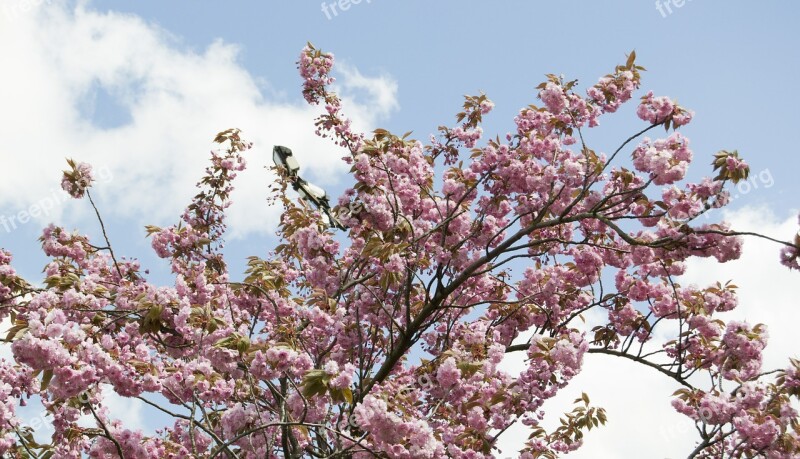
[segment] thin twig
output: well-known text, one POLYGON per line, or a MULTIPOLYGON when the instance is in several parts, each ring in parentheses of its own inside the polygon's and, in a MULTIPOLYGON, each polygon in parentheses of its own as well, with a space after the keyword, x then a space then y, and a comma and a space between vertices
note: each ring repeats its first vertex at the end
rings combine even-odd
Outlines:
POLYGON ((95 212, 101 227, 102 233, 106 242, 107 246, 106 248, 109 252, 118 274, 121 280, 123 276, 120 269, 112 247, 106 232, 105 226, 98 209, 94 202, 88 189, 87 188, 86 194, 95 212))

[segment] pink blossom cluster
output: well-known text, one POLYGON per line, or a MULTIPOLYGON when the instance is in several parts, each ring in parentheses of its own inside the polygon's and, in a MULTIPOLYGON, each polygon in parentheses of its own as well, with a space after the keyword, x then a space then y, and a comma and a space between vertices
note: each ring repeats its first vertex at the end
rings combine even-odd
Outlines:
POLYGON ((705 425, 708 431, 722 433, 724 437, 710 445, 704 452, 708 455, 720 454, 726 452, 738 453, 746 457, 754 455, 772 458, 787 458, 797 457, 792 444, 798 440, 798 434, 787 427, 799 415, 786 398, 777 396, 773 388, 763 384, 744 383, 734 392, 729 394, 715 390, 707 392, 697 390, 693 391, 684 389, 677 391, 680 395, 672 403, 676 410, 695 420, 700 425, 705 425))
POLYGON ((744 323, 736 322, 729 322, 721 342, 721 352, 716 357, 714 363, 719 366, 723 377, 730 380, 749 380, 755 378, 761 370, 761 358, 762 352, 766 345, 768 335, 763 325, 753 326, 744 323))
POLYGON ((800 250, 796 247, 785 247, 781 249, 780 258, 782 264, 792 269, 796 270, 800 270, 800 250))
POLYGON ((630 303, 623 304, 623 306, 609 309, 608 318, 609 322, 620 336, 627 336, 638 332, 638 336, 643 340, 647 338, 646 330, 641 326, 645 317, 630 303))
MULTIPOLYGON (((580 370, 584 355, 589 347, 589 343, 584 338, 582 334, 575 331, 570 331, 557 338, 549 338, 535 337, 528 351, 528 355, 531 363, 518 378, 517 382, 521 399, 530 413, 534 413, 540 408, 544 401, 552 397, 572 379, 580 370)), ((534 416, 527 417, 527 423, 533 424, 537 422, 534 416)))
POLYGON ((732 172, 739 171, 744 171, 749 169, 748 164, 741 158, 731 155, 726 158, 726 164, 727 170, 732 172))
MULTIPOLYGON (((32 392, 36 390, 31 383, 31 372, 29 369, 19 368, 11 362, 1 359, 0 362, 0 433, 0 451, 8 451, 15 442, 14 432, 20 425, 20 420, 16 416, 16 410, 17 400, 21 400, 23 395, 27 392, 32 392)), ((20 402, 20 405, 24 406, 24 402, 20 402)))
POLYGON ((316 123, 317 127, 317 134, 323 137, 332 137, 337 145, 348 148, 352 154, 359 150, 363 141, 363 135, 354 132, 351 127, 352 121, 341 113, 341 100, 336 94, 328 91, 326 87, 332 84, 336 79, 329 75, 335 61, 332 53, 325 53, 308 44, 302 51, 299 58, 298 65, 303 82, 303 94, 306 101, 313 105, 324 104, 325 113, 319 116, 316 123))
MULTIPOLYGON (((175 277, 171 286, 154 286, 136 260, 117 257, 108 241, 97 246, 85 235, 52 225, 42 231, 42 249, 49 258, 40 287, 19 278, 8 252, 0 249, 0 317, 12 319, 8 336, 14 362, 0 362, 0 455, 34 454, 73 458, 377 456, 396 458, 552 458, 580 448, 590 428, 606 423, 605 412, 583 394, 555 429, 546 429, 544 403, 573 381, 592 354, 607 354, 652 368, 681 386, 672 405, 699 426, 698 457, 799 457, 794 404, 800 396, 799 363, 777 373, 763 368, 766 326, 721 320, 719 314, 737 308, 736 284, 684 285, 678 281, 692 257, 728 261, 741 256, 742 238, 727 222, 696 223, 697 215, 728 203, 727 182, 747 177, 747 165, 734 153, 720 152, 713 163, 722 175, 685 183, 692 156, 688 139, 674 132, 653 140, 636 135, 610 154, 594 150, 583 133, 632 98, 642 75, 634 55, 582 95, 573 92, 576 84, 552 75, 538 89, 544 108, 528 105, 517 113, 511 134, 483 138, 483 121, 494 105, 485 95, 467 96, 452 126, 443 126, 429 144, 378 129, 369 137, 354 131, 340 99, 331 89, 333 56, 308 45, 298 60, 305 99, 325 109, 316 122, 317 133, 348 149, 353 184, 334 202, 359 211, 342 213, 340 234, 322 222, 319 212, 288 197, 286 177, 279 177, 272 200, 282 205, 275 250, 249 257, 244 274, 229 271, 224 249, 225 217, 236 176, 247 167, 244 154, 251 146, 236 129, 221 132, 197 192, 175 225, 147 228, 154 252, 168 263, 175 277), (139 398, 147 408, 173 419, 152 435, 133 429, 109 415, 107 393, 139 398), (40 400, 55 426, 49 445, 32 442, 21 429, 17 407, 32 398, 40 400), (520 452, 499 452, 497 438, 518 422, 530 431, 520 452), (520 372, 509 372, 503 361, 514 352, 525 355, 520 372), (589 314, 601 322, 587 332, 580 321, 589 314), (667 342, 646 353, 643 347, 665 334, 667 342), (619 164, 617 158, 631 152, 634 170, 619 164)), ((649 92, 637 111, 646 121, 673 129, 690 121, 691 113, 649 92)), ((785 244, 783 263, 796 268, 799 242, 785 244)), ((91 169, 74 164, 74 184, 91 169)))
POLYGON ((68 193, 74 198, 78 199, 83 197, 88 189, 94 181, 94 178, 91 165, 83 162, 77 163, 69 159, 68 162, 71 167, 71 171, 64 171, 61 185, 62 189, 68 193))
POLYGON ((638 171, 647 173, 656 185, 672 184, 683 179, 693 156, 692 152, 689 148, 689 141, 679 133, 675 132, 665 139, 652 140, 646 137, 633 153, 634 165, 638 171))
POLYGON ((147 438, 141 431, 133 431, 117 425, 110 431, 117 444, 106 438, 101 438, 88 450, 88 457, 95 458, 109 459, 118 458, 120 455, 127 458, 154 458, 179 457, 168 453, 163 442, 157 438, 147 438))
POLYGON ((412 421, 405 420, 396 414, 392 413, 386 401, 372 396, 367 396, 361 404, 355 410, 359 427, 372 433, 373 445, 394 458, 403 459, 429 459, 445 457, 445 449, 443 444, 437 440, 430 426, 422 420, 412 421))
POLYGON ((453 130, 453 134, 457 139, 463 143, 466 148, 473 148, 477 142, 481 137, 483 132, 481 127, 477 127, 473 129, 464 130, 460 125, 453 130))
POLYGON ((0 249, 0 277, 3 281, 0 284, 0 321, 8 316, 8 311, 10 307, 16 303, 16 294, 14 286, 17 282, 18 277, 15 269, 11 266, 12 258, 12 254, 4 250, 0 249))
POLYGON ((637 114, 639 118, 652 124, 658 124, 670 121, 675 128, 688 124, 692 120, 693 112, 684 109, 667 97, 663 96, 656 98, 651 90, 642 99, 640 104, 637 109, 637 114))
POLYGON ((539 96, 542 100, 549 111, 554 114, 559 114, 567 107, 567 98, 562 87, 552 82, 548 82, 545 87, 545 88, 540 91, 539 96))
POLYGON ((586 90, 590 100, 599 106, 604 113, 613 113, 623 104, 631 99, 633 92, 640 87, 640 81, 637 69, 631 65, 624 67, 618 67, 616 72, 612 75, 608 75, 602 78, 593 86, 586 90))
POLYGON ((320 97, 324 97, 325 90, 325 86, 332 84, 335 80, 329 75, 334 63, 334 58, 333 54, 320 52, 314 49, 309 45, 302 52, 299 59, 298 66, 301 76, 304 80, 303 89, 303 94, 306 100, 310 103, 319 103, 320 97))

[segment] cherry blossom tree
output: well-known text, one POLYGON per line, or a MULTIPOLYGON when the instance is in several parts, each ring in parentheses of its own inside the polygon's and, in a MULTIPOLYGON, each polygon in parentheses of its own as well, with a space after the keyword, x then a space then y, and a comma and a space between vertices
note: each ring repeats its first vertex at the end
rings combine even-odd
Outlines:
MULTIPOLYGON (((251 147, 236 129, 221 132, 199 191, 174 227, 146 227, 156 254, 169 261, 175 280, 171 287, 153 285, 136 260, 117 256, 104 230, 100 244, 62 227, 47 226, 40 241, 50 260, 39 285, 21 278, 12 267, 10 252, 0 250, 0 318, 12 321, 5 340, 14 359, 0 362, 0 453, 10 457, 180 458, 345 457, 425 458, 556 457, 579 448, 587 431, 606 423, 606 413, 583 395, 554 431, 542 427, 542 405, 579 373, 586 353, 610 354, 661 373, 675 382, 674 408, 696 422, 698 441, 687 445, 687 456, 796 458, 800 453, 798 414, 792 405, 800 395, 800 362, 788 359, 785 368, 763 369, 761 355, 767 341, 767 326, 714 317, 737 306, 736 286, 731 283, 696 286, 680 284, 688 258, 712 257, 721 263, 740 257, 743 237, 763 237, 699 218, 729 202, 728 185, 747 178, 750 169, 734 150, 709 156, 717 176, 688 184, 684 177, 694 155, 687 138, 675 130, 691 121, 693 114, 668 98, 646 93, 635 110, 642 124, 611 153, 594 151, 583 134, 635 96, 642 72, 632 52, 627 61, 580 95, 576 83, 551 74, 539 88, 540 103, 519 110, 511 133, 482 141, 482 120, 494 107, 486 95, 468 96, 454 126, 442 126, 427 144, 380 129, 368 136, 355 131, 332 87, 333 56, 308 45, 298 61, 306 101, 324 107, 316 132, 346 149, 353 181, 333 210, 345 230, 327 227, 319 211, 288 194, 289 175, 281 168, 270 198, 283 208, 275 251, 249 258, 245 275, 233 278, 223 257, 224 216, 236 174, 245 168, 244 153, 251 147), (151 436, 109 415, 107 397, 111 393, 139 400, 171 422, 151 436), (51 440, 43 444, 20 419, 16 408, 30 399, 42 402, 55 428, 51 440), (514 423, 528 425, 530 436, 521 451, 498 451, 498 441, 514 423), (525 354, 525 366, 513 375, 499 365, 511 353, 525 354), (587 331, 580 320, 592 311, 602 313, 603 323, 587 331), (673 338, 665 342, 655 339, 656 328, 673 338)), ((61 187, 97 211, 91 192, 92 167, 71 160, 61 187)), ((797 270, 800 239, 784 242, 773 238, 782 263, 797 270)))

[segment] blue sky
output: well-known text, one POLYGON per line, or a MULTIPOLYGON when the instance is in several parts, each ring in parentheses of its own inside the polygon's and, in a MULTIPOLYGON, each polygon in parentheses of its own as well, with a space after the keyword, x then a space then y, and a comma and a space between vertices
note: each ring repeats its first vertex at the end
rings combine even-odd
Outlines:
MULTIPOLYGON (((798 206, 800 157, 792 137, 800 122, 798 90, 800 3, 689 0, 658 9, 654 1, 506 1, 486 2, 365 0, 333 15, 331 1, 119 1, 4 0, 0 7, 0 52, 7 60, 0 81, 0 126, 4 126, 0 154, 5 179, 0 184, 0 215, 11 217, 54 199, 66 155, 88 161, 106 173, 95 190, 117 252, 140 257, 157 282, 170 283, 165 264, 151 254, 142 229, 144 224, 171 225, 193 192, 215 132, 237 126, 256 143, 232 213, 229 252, 237 268, 247 255, 264 254, 274 243, 275 212, 263 202, 271 176, 265 170, 273 143, 293 147, 307 176, 335 196, 349 183, 339 150, 313 136, 313 110, 303 104, 295 62, 306 40, 335 54, 340 63, 339 84, 357 126, 367 130, 380 127, 426 139, 441 124, 451 124, 465 94, 486 93, 497 105, 484 127, 487 134, 503 134, 513 128, 513 118, 520 108, 536 102, 535 89, 545 73, 562 73, 586 88, 636 49, 639 63, 647 68, 643 88, 674 97, 697 114, 686 130, 696 157, 690 177, 710 174, 711 155, 721 149, 738 149, 752 166, 751 185, 734 191, 732 220, 789 239, 798 206)), ((17 266, 30 280, 38 279, 44 262, 35 239, 50 220, 97 236, 97 226, 84 202, 57 202, 47 214, 9 229, 0 226, 0 246, 15 253, 17 266)), ((718 267, 698 269, 716 276, 752 276, 752 301, 783 305, 797 317, 789 302, 798 291, 776 288, 769 270, 777 256, 769 248, 749 249, 765 255, 725 271, 718 267), (757 277, 749 267, 765 266, 757 277)), ((642 126, 630 105, 588 134, 592 148, 611 152, 624 138, 642 126)), ((587 457, 628 457, 610 434, 587 446, 587 457)), ((645 415, 676 425, 665 397, 645 415)), ((630 409, 617 395, 618 386, 598 387, 608 404, 630 409)), ((677 442, 670 436, 661 436, 666 449, 677 442)), ((636 418, 631 416, 624 428, 637 428, 636 418)), ((786 356, 792 346, 774 346, 786 356)), ((744 311, 756 318, 762 307, 744 311)))
MULTIPOLYGON (((484 90, 498 105, 492 124, 504 131, 518 108, 534 100, 533 88, 548 71, 573 76, 588 84, 620 62, 628 51, 636 48, 641 63, 648 68, 644 85, 659 93, 672 95, 699 113, 693 131, 705 133, 693 139, 703 146, 728 145, 747 151, 753 163, 780 153, 785 145, 778 133, 787 131, 800 120, 796 107, 800 98, 791 85, 799 70, 797 22, 800 18, 800 6, 793 2, 718 2, 690 0, 664 17, 651 1, 567 1, 553 2, 529 1, 477 2, 364 0, 335 16, 322 13, 320 2, 268 2, 240 1, 223 8, 213 1, 167 2, 149 0, 133 2, 99 1, 91 3, 99 9, 132 12, 169 30, 186 48, 201 49, 219 38, 242 45, 240 62, 255 75, 265 79, 273 89, 296 99, 298 80, 294 65, 299 47, 309 40, 368 73, 389 73, 399 84, 398 99, 401 109, 382 125, 399 130, 413 129, 423 136, 451 118, 463 94, 484 90)), ((796 156, 786 169, 799 164, 796 156)))
MULTIPOLYGON (((688 0, 680 7, 656 9, 655 2, 543 2, 515 1, 485 3, 364 0, 334 14, 331 2, 270 2, 242 1, 226 4, 210 1, 145 1, 127 2, 100 0, 80 3, 87 11, 130 15, 141 19, 178 53, 202 53, 219 41, 236 47, 235 64, 252 78, 262 98, 289 104, 302 104, 295 62, 299 50, 307 40, 336 54, 337 58, 371 77, 383 77, 396 83, 396 105, 388 115, 371 117, 374 125, 400 132, 412 131, 423 140, 441 124, 451 123, 464 94, 487 93, 498 106, 486 124, 486 132, 503 134, 513 127, 512 120, 519 108, 536 101, 534 88, 550 71, 579 79, 584 88, 622 61, 626 53, 635 48, 641 64, 648 68, 643 87, 674 97, 697 112, 694 123, 684 131, 692 140, 697 160, 691 174, 695 177, 707 173, 708 158, 719 149, 739 149, 751 164, 754 173, 768 169, 762 176, 772 185, 749 194, 748 201, 769 202, 779 209, 790 208, 800 159, 785 138, 800 121, 800 97, 791 84, 800 69, 797 56, 798 33, 794 26, 800 18, 800 7, 793 3, 719 2, 688 0)), ((114 131, 131 122, 131 113, 119 99, 136 98, 137 81, 127 81, 118 88, 94 80, 75 106, 81 116, 100 130, 114 131)), ((603 128, 588 133, 597 150, 609 151, 638 124, 629 105, 619 116, 606 118, 603 128)), ((44 10, 62 7, 57 0, 10 0, 3 8, 7 20, 34 16, 22 7, 33 4, 44 10)), ((334 196, 347 181, 332 180, 325 185, 334 196)), ((258 130, 282 141, 266 124, 258 130)), ((209 139, 209 132, 179 133, 209 139)), ((235 123, 217 125, 217 131, 235 123)), ((338 155, 330 148, 330 159, 338 155)))

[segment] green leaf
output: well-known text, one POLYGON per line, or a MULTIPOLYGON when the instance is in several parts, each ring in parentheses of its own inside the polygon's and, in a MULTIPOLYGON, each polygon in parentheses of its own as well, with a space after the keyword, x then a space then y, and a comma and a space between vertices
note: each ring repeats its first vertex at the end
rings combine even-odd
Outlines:
POLYGON ((161 316, 164 309, 163 305, 152 305, 147 313, 142 319, 140 325, 140 329, 142 333, 154 333, 161 330, 161 316))
POLYGON ((634 49, 628 56, 628 58, 626 64, 626 68, 631 69, 632 68, 635 62, 636 57, 636 53, 634 49))
POLYGON ((333 403, 345 403, 343 402, 352 403, 353 401, 353 396, 351 388, 336 389, 332 388, 330 390, 331 399, 333 403))
POLYGON ((48 369, 44 371, 42 379, 40 386, 40 391, 45 391, 49 385, 52 379, 53 375, 53 371, 52 369, 48 369))
POLYGON ((306 373, 301 384, 302 394, 306 397, 310 398, 316 395, 324 395, 328 390, 327 386, 329 375, 324 370, 318 369, 314 369, 306 373))

